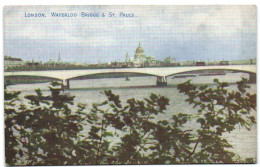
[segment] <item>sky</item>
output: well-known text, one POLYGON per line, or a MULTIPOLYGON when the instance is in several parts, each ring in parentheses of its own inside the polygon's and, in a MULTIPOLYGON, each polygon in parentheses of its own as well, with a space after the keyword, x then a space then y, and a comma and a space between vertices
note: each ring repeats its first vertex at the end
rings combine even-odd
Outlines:
POLYGON ((4 54, 8 56, 21 58, 26 61, 31 60, 45 62, 52 58, 57 62, 59 53, 62 61, 71 62, 98 63, 99 58, 101 62, 124 61, 127 52, 133 59, 137 47, 140 42, 147 56, 153 56, 158 60, 162 60, 169 56, 179 61, 192 60, 199 61, 252 59, 256 58, 256 6, 222 6, 217 5, 213 6, 6 6, 4 9, 4 54), (77 13, 77 17, 51 17, 51 12, 62 13, 77 13), (81 12, 105 14, 105 17, 80 17, 81 12), (29 13, 44 13, 47 17, 24 17, 29 13), (136 17, 119 17, 120 12, 132 14, 136 17), (110 12, 115 13, 115 17, 108 17, 110 12))

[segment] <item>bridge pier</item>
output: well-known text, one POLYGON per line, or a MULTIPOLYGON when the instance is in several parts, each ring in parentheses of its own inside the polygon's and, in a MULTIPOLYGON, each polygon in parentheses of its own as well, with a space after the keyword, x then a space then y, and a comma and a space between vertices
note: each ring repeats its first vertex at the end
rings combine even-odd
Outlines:
POLYGON ((157 86, 164 87, 162 86, 167 86, 167 77, 163 76, 157 76, 157 86))
POLYGON ((249 78, 248 83, 256 83, 256 73, 249 73, 249 78))
POLYGON ((63 79, 62 81, 63 87, 62 85, 62 89, 70 89, 70 86, 69 79, 63 79))

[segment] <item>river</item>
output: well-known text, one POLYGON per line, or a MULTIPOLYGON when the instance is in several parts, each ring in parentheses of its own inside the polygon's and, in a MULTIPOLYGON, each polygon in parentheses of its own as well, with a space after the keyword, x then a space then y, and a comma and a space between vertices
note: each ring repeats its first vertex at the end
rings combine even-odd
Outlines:
MULTIPOLYGON (((65 91, 75 96, 75 103, 86 103, 88 104, 101 102, 106 99, 104 95, 99 93, 105 89, 110 89, 116 94, 120 95, 120 98, 123 102, 130 98, 142 99, 149 96, 152 93, 163 95, 170 99, 170 104, 167 108, 166 114, 158 116, 157 119, 168 119, 172 117, 172 114, 181 112, 182 113, 189 113, 196 112, 196 109, 194 109, 187 103, 185 101, 186 95, 178 93, 177 84, 184 82, 191 78, 191 83, 198 84, 213 84, 213 79, 218 77, 220 81, 223 81, 233 83, 240 80, 242 76, 243 77, 248 78, 248 74, 240 73, 228 73, 223 76, 202 76, 198 77, 178 78, 168 77, 167 81, 168 83, 168 87, 156 87, 156 77, 130 77, 130 80, 128 81, 124 78, 106 78, 100 79, 78 80, 71 80, 70 83, 71 89, 65 91)), ((257 147, 256 149, 257 141, 257 130, 255 125, 250 132, 244 128, 239 127, 234 131, 230 133, 225 135, 228 139, 228 140, 234 147, 232 150, 243 158, 256 158, 257 154, 257 147)), ((35 89, 39 88, 43 90, 44 96, 50 93, 48 90, 49 83, 40 83, 38 84, 26 84, 14 85, 8 86, 8 90, 22 91, 21 96, 29 94, 33 94, 35 89)), ((250 90, 251 93, 256 93, 256 84, 250 84, 251 87, 250 90)), ((236 88, 236 85, 232 84, 227 89, 232 90, 236 88)), ((256 112, 252 113, 256 116, 256 112)))

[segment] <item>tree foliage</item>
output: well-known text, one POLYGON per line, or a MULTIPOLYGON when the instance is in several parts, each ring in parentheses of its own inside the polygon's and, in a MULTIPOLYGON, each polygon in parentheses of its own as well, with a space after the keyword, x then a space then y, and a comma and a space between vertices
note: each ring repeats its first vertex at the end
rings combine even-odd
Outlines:
POLYGON ((239 160, 234 158, 235 154, 229 149, 233 146, 223 137, 224 133, 232 132, 239 125, 249 130, 257 122, 251 112, 256 109, 256 95, 248 93, 248 86, 245 79, 237 83, 237 90, 227 91, 228 84, 214 80, 217 86, 195 86, 188 81, 178 85, 179 92, 187 96, 186 101, 197 110, 188 114, 172 112, 171 119, 159 120, 155 118, 159 115, 164 114, 169 104, 169 99, 163 96, 153 94, 143 100, 129 99, 125 102, 121 102, 119 95, 115 95, 109 89, 102 92, 108 99, 98 104, 92 104, 91 108, 79 103, 75 108, 74 97, 62 93, 59 83, 53 82, 50 88, 51 96, 44 96, 40 90, 36 90, 36 95, 25 95, 26 101, 19 99, 19 92, 9 92, 5 89, 5 144, 6 164, 11 165, 79 165, 102 164, 172 164, 195 163, 252 163, 254 159, 239 160), (188 124, 195 125, 192 129, 188 124))

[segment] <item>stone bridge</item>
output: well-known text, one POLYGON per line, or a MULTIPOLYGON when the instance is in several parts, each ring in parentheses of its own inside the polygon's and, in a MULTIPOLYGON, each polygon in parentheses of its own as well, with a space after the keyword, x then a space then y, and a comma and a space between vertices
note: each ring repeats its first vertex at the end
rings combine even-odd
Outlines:
POLYGON ((249 82, 252 83, 256 83, 256 72, 257 70, 256 65, 219 65, 215 66, 191 66, 183 67, 185 66, 171 67, 165 67, 143 68, 127 68, 105 69, 93 69, 71 70, 59 70, 37 71, 22 71, 8 72, 4 72, 4 76, 6 77, 11 76, 36 76, 52 78, 57 79, 63 81, 63 83, 69 90, 69 80, 74 79, 81 76, 84 76, 100 74, 126 73, 132 73, 149 75, 153 76, 157 76, 157 85, 160 86, 166 86, 167 84, 167 76, 188 72, 206 70, 225 70, 241 72, 248 73, 249 75, 249 82))

